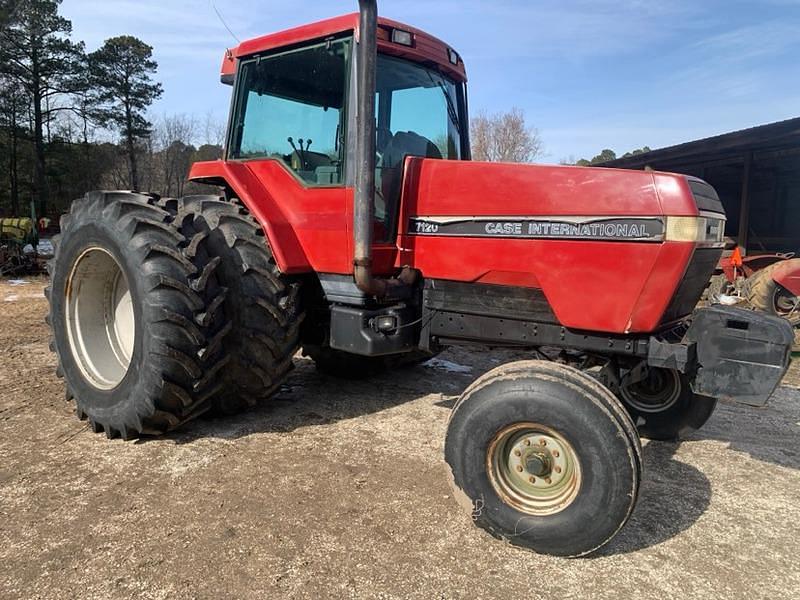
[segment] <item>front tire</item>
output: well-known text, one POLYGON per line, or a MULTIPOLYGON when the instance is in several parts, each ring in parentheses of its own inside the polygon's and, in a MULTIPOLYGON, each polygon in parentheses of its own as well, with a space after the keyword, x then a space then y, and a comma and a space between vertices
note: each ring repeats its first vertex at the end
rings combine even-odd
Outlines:
POLYGON ((694 394, 685 376, 674 370, 650 368, 646 378, 636 383, 620 386, 619 397, 637 427, 639 433, 642 437, 653 440, 670 441, 682 438, 702 427, 712 415, 717 403, 716 399, 694 394))
POLYGON ((477 525, 498 539, 544 554, 575 557, 592 553, 613 538, 629 519, 637 498, 641 473, 641 447, 634 427, 620 403, 609 390, 588 375, 574 368, 541 361, 524 361, 498 367, 473 383, 458 400, 449 421, 445 445, 445 458, 451 470, 454 493, 477 525))

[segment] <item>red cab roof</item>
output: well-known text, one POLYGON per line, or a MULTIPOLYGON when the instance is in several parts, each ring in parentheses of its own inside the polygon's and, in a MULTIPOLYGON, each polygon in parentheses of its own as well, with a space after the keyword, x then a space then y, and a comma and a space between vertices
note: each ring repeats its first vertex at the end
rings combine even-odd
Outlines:
MULTIPOLYGON (((466 81, 466 74, 463 60, 458 56, 458 64, 452 64, 450 57, 451 47, 439 39, 413 27, 388 19, 379 17, 378 22, 379 30, 378 43, 379 51, 423 63, 434 63, 451 77, 458 81, 466 81), (413 45, 410 47, 391 42, 391 33, 392 29, 399 29, 413 33, 413 45)), ((235 48, 227 51, 222 66, 222 81, 230 82, 235 71, 237 59, 303 43, 350 31, 358 32, 359 24, 359 13, 352 13, 244 41, 235 48)))

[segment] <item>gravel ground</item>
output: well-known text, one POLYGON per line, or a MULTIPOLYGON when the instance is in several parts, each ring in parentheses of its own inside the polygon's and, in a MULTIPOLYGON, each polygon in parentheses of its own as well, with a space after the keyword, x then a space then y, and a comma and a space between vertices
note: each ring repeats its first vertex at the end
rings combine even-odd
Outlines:
POLYGON ((66 402, 48 349, 42 279, 26 286, 0 286, 0 598, 274 598, 279 597, 438 598, 487 597, 566 598, 797 598, 800 587, 800 446, 800 370, 795 368, 766 409, 722 405, 704 429, 680 444, 648 443, 644 451, 645 472, 639 504, 628 526, 599 556, 578 560, 551 559, 511 548, 477 530, 452 499, 441 454, 449 406, 471 380, 511 355, 451 349, 435 367, 420 367, 364 382, 343 382, 319 375, 307 360, 298 358, 296 371, 275 402, 237 418, 198 421, 167 437, 136 442, 110 441, 89 431, 66 402))

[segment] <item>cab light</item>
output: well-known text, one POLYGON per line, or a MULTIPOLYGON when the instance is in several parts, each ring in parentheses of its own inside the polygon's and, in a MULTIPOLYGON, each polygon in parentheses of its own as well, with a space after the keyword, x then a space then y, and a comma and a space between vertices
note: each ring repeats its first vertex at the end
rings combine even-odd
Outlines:
POLYGON ((454 65, 458 65, 459 59, 457 52, 452 49, 448 49, 448 55, 450 63, 454 65))
POLYGON ((413 36, 411 32, 406 31, 398 29, 394 29, 392 32, 392 42, 402 45, 409 46, 409 47, 413 46, 413 36))

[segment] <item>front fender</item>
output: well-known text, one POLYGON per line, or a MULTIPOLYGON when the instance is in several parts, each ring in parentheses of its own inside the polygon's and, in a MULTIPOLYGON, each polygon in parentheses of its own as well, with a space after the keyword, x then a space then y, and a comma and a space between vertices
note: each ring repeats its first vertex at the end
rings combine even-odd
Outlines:
POLYGON ((291 274, 307 272, 312 268, 293 227, 275 199, 260 181, 244 163, 215 161, 193 163, 188 179, 197 183, 229 188, 257 220, 263 229, 276 262, 282 273, 291 274))

